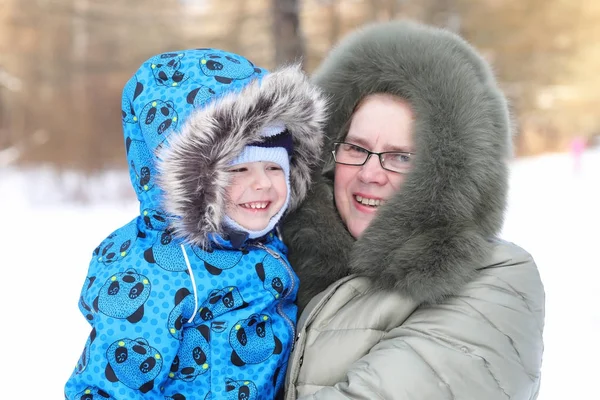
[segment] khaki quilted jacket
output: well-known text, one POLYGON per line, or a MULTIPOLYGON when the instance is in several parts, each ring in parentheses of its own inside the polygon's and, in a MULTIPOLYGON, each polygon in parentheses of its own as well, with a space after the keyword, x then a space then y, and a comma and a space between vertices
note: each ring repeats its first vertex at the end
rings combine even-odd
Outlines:
POLYGON ((544 293, 536 266, 528 253, 514 244, 497 241, 491 257, 472 282, 468 283, 460 293, 434 305, 420 305, 398 293, 370 292, 372 285, 368 278, 351 276, 339 280, 311 301, 304 311, 299 322, 297 341, 288 368, 286 399, 347 399, 488 400, 503 399, 520 400, 535 399, 539 391, 544 317, 544 293))

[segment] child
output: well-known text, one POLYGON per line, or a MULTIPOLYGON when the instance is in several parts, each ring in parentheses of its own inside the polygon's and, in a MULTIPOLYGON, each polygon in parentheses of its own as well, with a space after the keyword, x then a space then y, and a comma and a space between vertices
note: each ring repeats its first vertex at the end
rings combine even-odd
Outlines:
POLYGON ((295 339, 297 277, 285 258, 286 248, 274 232, 284 212, 294 209, 304 197, 310 182, 310 174, 320 156, 326 102, 296 66, 269 73, 240 56, 216 49, 199 49, 158 55, 145 62, 123 89, 122 116, 130 175, 140 203, 140 215, 110 235, 95 249, 78 306, 93 327, 79 361, 65 388, 66 399, 272 399, 282 386, 288 357, 295 339))

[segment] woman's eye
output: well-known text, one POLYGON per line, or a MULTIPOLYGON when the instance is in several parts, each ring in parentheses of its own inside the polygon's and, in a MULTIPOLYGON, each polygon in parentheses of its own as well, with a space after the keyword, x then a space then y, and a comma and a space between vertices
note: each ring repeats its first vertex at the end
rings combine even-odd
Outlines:
POLYGON ((407 154, 396 154, 394 157, 394 161, 402 163, 407 163, 411 161, 411 156, 407 154))
POLYGON ((361 154, 366 152, 366 150, 356 146, 352 145, 347 145, 345 150, 349 152, 357 153, 361 154))

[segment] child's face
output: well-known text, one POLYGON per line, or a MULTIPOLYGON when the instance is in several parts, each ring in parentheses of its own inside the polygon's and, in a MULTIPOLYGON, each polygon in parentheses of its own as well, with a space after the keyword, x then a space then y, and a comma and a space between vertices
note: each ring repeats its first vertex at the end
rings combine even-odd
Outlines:
POLYGON ((281 209, 285 202, 287 194, 287 189, 285 173, 278 164, 271 162, 249 162, 235 165, 229 169, 231 175, 231 182, 227 189, 228 200, 227 207, 227 215, 242 227, 252 231, 259 231, 265 229, 274 215, 281 209))

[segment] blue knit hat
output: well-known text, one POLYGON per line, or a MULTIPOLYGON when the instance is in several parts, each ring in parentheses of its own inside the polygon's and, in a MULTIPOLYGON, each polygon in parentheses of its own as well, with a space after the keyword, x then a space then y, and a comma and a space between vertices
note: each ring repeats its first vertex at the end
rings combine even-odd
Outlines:
POLYGON ((264 126, 260 133, 264 140, 260 142, 251 143, 246 146, 240 155, 231 162, 231 166, 245 163, 262 161, 275 163, 279 165, 284 172, 286 181, 287 191, 286 199, 280 210, 273 216, 266 227, 260 231, 251 231, 241 226, 227 215, 224 219, 224 224, 234 230, 248 233, 248 238, 254 239, 263 236, 272 230, 279 221, 286 210, 288 206, 291 192, 290 181, 290 158, 293 152, 293 141, 291 135, 283 123, 277 122, 264 126))

